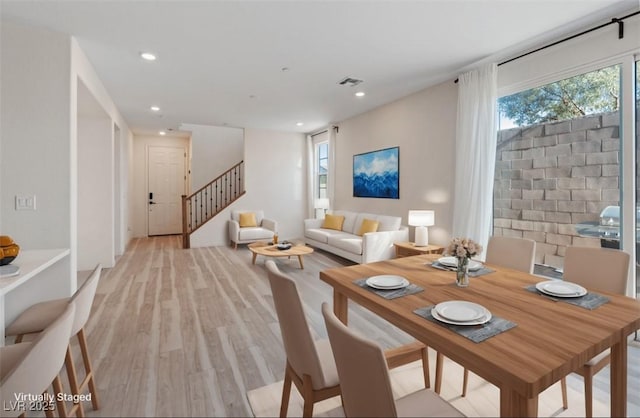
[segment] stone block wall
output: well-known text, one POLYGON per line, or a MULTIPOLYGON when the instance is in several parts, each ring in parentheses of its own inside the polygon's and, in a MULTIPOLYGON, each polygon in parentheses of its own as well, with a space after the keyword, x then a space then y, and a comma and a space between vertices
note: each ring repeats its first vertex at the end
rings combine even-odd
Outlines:
POLYGON ((572 245, 600 247, 600 239, 581 237, 576 234, 574 224, 591 221, 599 221, 599 214, 606 206, 619 204, 620 143, 619 132, 619 112, 611 112, 576 119, 499 131, 494 186, 494 235, 510 236, 533 239, 537 242, 535 263, 561 267, 566 247, 572 245))

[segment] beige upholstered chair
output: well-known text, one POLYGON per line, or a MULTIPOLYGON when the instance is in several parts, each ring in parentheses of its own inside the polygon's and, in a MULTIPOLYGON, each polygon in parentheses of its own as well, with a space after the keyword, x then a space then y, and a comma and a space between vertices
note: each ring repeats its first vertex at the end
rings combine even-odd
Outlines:
MULTIPOLYGON (((623 251, 605 248, 571 247, 567 247, 565 257, 563 279, 567 281, 579 284, 589 289, 605 291, 624 295, 626 291, 630 258, 628 254, 623 251)), ((593 376, 610 363, 610 350, 607 349, 590 360, 574 372, 584 377, 585 391, 585 409, 587 417, 592 417, 593 413, 592 402, 592 394, 593 376)), ((567 409, 566 388, 566 378, 562 378, 563 406, 567 409)))
MULTIPOLYGON (((0 416, 5 417, 17 416, 29 411, 10 408, 9 401, 15 402, 17 394, 31 394, 38 395, 48 391, 48 386, 53 385, 54 393, 63 393, 59 373, 65 360, 65 350, 68 345, 75 312, 75 303, 68 303, 62 311, 38 336, 33 342, 20 343, 0 348, 0 397, 4 402, 3 408, 0 409, 0 416)), ((63 404, 58 403, 59 416, 66 416, 63 404)))
MULTIPOLYGON (((72 393, 78 395, 88 386, 91 394, 91 401, 94 409, 99 409, 99 403, 95 381, 87 346, 86 338, 84 332, 84 327, 89 317, 93 301, 101 273, 101 265, 99 264, 83 284, 72 297, 41 302, 30 307, 22 313, 7 327, 5 332, 7 336, 16 336, 16 342, 20 343, 24 335, 41 332, 51 323, 73 302, 76 307, 71 336, 77 335, 82 355, 85 372, 85 379, 79 384, 72 356, 70 342, 67 340, 67 350, 65 362, 72 393)), ((81 415, 84 413, 82 403, 77 403, 81 415)))
POLYGON ((231 245, 236 249, 238 244, 242 244, 265 240, 272 240, 275 233, 277 233, 277 221, 264 218, 264 212, 260 210, 246 211, 248 210, 233 210, 231 213, 231 218, 228 222, 228 232, 231 245), (255 226, 241 226, 241 214, 253 214, 255 217, 255 226))
POLYGON ((494 236, 489 239, 486 251, 486 263, 493 264, 529 273, 533 273, 536 244, 534 240, 519 238, 498 236, 494 236))
POLYGON ((314 403, 326 399, 340 395, 340 387, 338 381, 338 376, 330 345, 328 340, 314 341, 309 329, 303 307, 298 294, 296 285, 294 281, 280 272, 273 260, 267 260, 266 264, 270 284, 281 331, 286 357, 286 364, 280 416, 285 417, 287 413, 292 380, 304 399, 303 416, 308 417, 312 416, 314 403))
MULTIPOLYGON (((486 263, 500 266, 528 273, 533 273, 536 244, 534 240, 513 237, 493 236, 489 240, 486 251, 486 263)), ((440 379, 443 361, 442 355, 438 353, 436 364, 436 391, 440 393, 440 379)), ((469 370, 464 368, 462 396, 466 396, 468 384, 469 370)))
POLYGON ((342 391, 343 405, 346 417, 366 417, 427 416, 444 417, 463 416, 460 412, 432 391, 426 389, 418 391, 394 401, 386 360, 384 352, 377 344, 362 337, 352 331, 335 316, 327 303, 322 303, 322 310, 336 363, 342 391))

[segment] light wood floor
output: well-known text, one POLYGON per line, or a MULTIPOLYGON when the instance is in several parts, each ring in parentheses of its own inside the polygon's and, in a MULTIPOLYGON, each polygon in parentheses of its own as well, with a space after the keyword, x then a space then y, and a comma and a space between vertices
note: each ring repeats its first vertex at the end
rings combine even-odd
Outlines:
MULTIPOLYGON (((86 403, 87 416, 252 416, 245 392, 283 379, 284 353, 262 257, 258 257, 256 265, 251 265, 251 254, 244 246, 235 251, 224 246, 186 250, 180 249, 180 238, 172 236, 134 240, 114 268, 103 272, 87 329, 88 339, 103 408, 95 412, 86 403)), ((327 335, 319 309, 322 301, 331 301, 331 288, 318 279, 318 271, 350 263, 320 250, 305 258, 305 270, 300 270, 296 259, 278 259, 279 268, 296 279, 312 329, 320 336, 327 335)), ((350 325, 388 347, 411 341, 410 337, 366 311, 352 305, 350 312, 350 325)), ((640 349, 631 345, 629 353, 629 415, 640 416, 640 349)), ((608 373, 603 369, 595 382, 595 397, 608 402, 608 373)), ((570 375, 568 384, 581 391, 582 379, 570 375)))

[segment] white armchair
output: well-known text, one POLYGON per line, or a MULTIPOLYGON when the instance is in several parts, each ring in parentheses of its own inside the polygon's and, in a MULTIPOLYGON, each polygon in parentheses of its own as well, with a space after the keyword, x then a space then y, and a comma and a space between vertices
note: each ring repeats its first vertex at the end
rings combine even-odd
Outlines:
POLYGON ((277 223, 276 221, 264 218, 264 212, 260 210, 233 210, 231 213, 231 220, 228 221, 228 228, 230 243, 236 249, 238 244, 244 244, 262 240, 272 240, 274 235, 277 231, 277 223), (240 227, 240 213, 255 213, 256 226, 250 226, 240 227))

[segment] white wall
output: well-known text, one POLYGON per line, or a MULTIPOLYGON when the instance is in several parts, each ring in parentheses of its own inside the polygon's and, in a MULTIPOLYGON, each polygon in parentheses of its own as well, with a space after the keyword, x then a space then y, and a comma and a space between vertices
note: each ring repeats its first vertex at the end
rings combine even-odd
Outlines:
MULTIPOLYGON (((336 136, 336 184, 334 208, 398 216, 403 217, 403 225, 407 224, 408 210, 413 209, 435 209, 435 225, 429 228, 430 243, 448 244, 452 224, 454 173, 455 128, 457 109, 457 85, 451 80, 339 123, 339 131, 336 136), (400 199, 353 198, 353 155, 399 145, 400 189, 400 199)), ((414 230, 411 226, 410 235, 413 240, 414 230)))
MULTIPOLYGON (((24 249, 71 248, 73 236, 71 210, 72 203, 70 178, 72 162, 70 112, 70 67, 71 45, 69 37, 43 29, 2 21, 0 32, 0 170, 0 230, 3 235, 9 235, 24 249), (15 195, 36 195, 36 211, 15 211, 15 195)), ((41 300, 67 296, 75 289, 75 265, 73 257, 69 256, 58 262, 55 268, 40 274, 56 284, 38 295, 30 295, 28 299, 32 303, 41 300)), ((27 302, 16 291, 7 297, 8 303, 22 303, 14 298, 27 302)), ((19 255, 14 263, 20 265, 19 255)))
MULTIPOLYGON (((281 239, 301 238, 303 234, 303 222, 306 210, 305 205, 306 187, 305 138, 304 134, 250 129, 245 129, 244 136, 245 184, 247 194, 191 235, 191 248, 218 245, 228 245, 227 221, 230 217, 230 211, 234 209, 244 209, 248 210, 263 209, 266 217, 277 221, 281 239)), ((193 153, 199 152, 194 146, 193 153)))
POLYGON ((181 124, 180 131, 191 131, 191 167, 190 188, 191 192, 198 190, 242 160, 243 156, 244 130, 238 128, 211 126, 191 124, 181 124), (194 148, 198 152, 193 152, 194 148))
POLYGON ((71 244, 70 225, 70 152, 70 65, 71 45, 68 37, 48 31, 3 21, 1 27, 1 141, 1 194, 2 200, 0 226, 1 234, 10 235, 23 249, 56 248, 69 248, 71 244), (35 211, 15 211, 15 196, 20 194, 35 195, 37 206, 35 211))
POLYGON ((114 168, 113 147, 113 125, 110 118, 103 112, 102 115, 80 115, 78 119, 78 216, 77 220, 78 236, 78 248, 77 267, 80 271, 93 269, 97 263, 101 263, 103 267, 112 267, 115 263, 114 234, 114 216, 113 193, 114 181, 113 172, 114 168))
MULTIPOLYGON (((71 123, 72 163, 83 156, 77 154, 77 124, 78 110, 77 106, 78 80, 81 80, 83 84, 114 124, 118 125, 120 132, 119 145, 120 153, 115 153, 113 147, 114 137, 109 138, 110 149, 108 154, 112 156, 112 164, 110 173, 112 181, 114 168, 113 155, 118 154, 120 159, 118 166, 120 167, 119 186, 115 189, 112 185, 111 190, 119 189, 119 196, 114 196, 112 192, 108 203, 112 208, 117 206, 114 202, 115 198, 120 200, 120 211, 111 211, 109 222, 112 232, 115 225, 119 225, 120 231, 120 238, 119 242, 112 241, 113 250, 114 254, 122 254, 126 245, 132 236, 132 225, 128 222, 129 216, 133 209, 129 195, 133 192, 129 186, 129 173, 127 169, 130 158, 130 150, 133 137, 128 125, 120 113, 94 69, 75 39, 71 37, 71 123)), ((77 198, 84 199, 91 199, 95 196, 77 195, 77 182, 78 174, 75 162, 71 167, 72 199, 72 219, 77 219, 77 198)), ((72 220, 72 237, 76 236, 76 224, 72 220)), ((77 243, 73 241, 72 254, 78 253, 75 249, 77 243)), ((113 127, 109 130, 113 133, 113 127)))
MULTIPOLYGON (((0 229, 2 233, 10 235, 25 249, 52 248, 70 248, 70 256, 61 262, 67 275, 57 288, 59 293, 47 293, 46 298, 70 295, 76 288, 78 217, 78 79, 82 80, 88 89, 108 115, 121 129, 121 142, 124 149, 130 138, 128 126, 115 107, 93 69, 74 39, 69 36, 41 28, 3 20, 1 27, 1 120, 0 124, 1 142, 0 229), (36 211, 14 211, 14 199, 17 194, 36 195, 36 211)), ((126 172, 121 178, 123 182, 122 194, 128 193, 126 172)), ((129 155, 123 151, 121 163, 126 167, 129 155)), ((126 222, 122 222, 122 241, 126 240, 126 222)), ((116 245, 111 239, 112 251, 117 247, 124 248, 124 241, 116 245)), ((81 199, 93 199, 90 194, 81 196, 81 199)), ((109 203, 113 206, 113 196, 109 203)))
POLYGON ((148 170, 147 159, 148 147, 151 145, 183 148, 187 153, 189 148, 189 138, 179 137, 144 135, 134 135, 132 147, 132 171, 129 175, 133 177, 132 192, 131 198, 133 218, 132 219, 132 232, 134 237, 148 237, 148 170))

